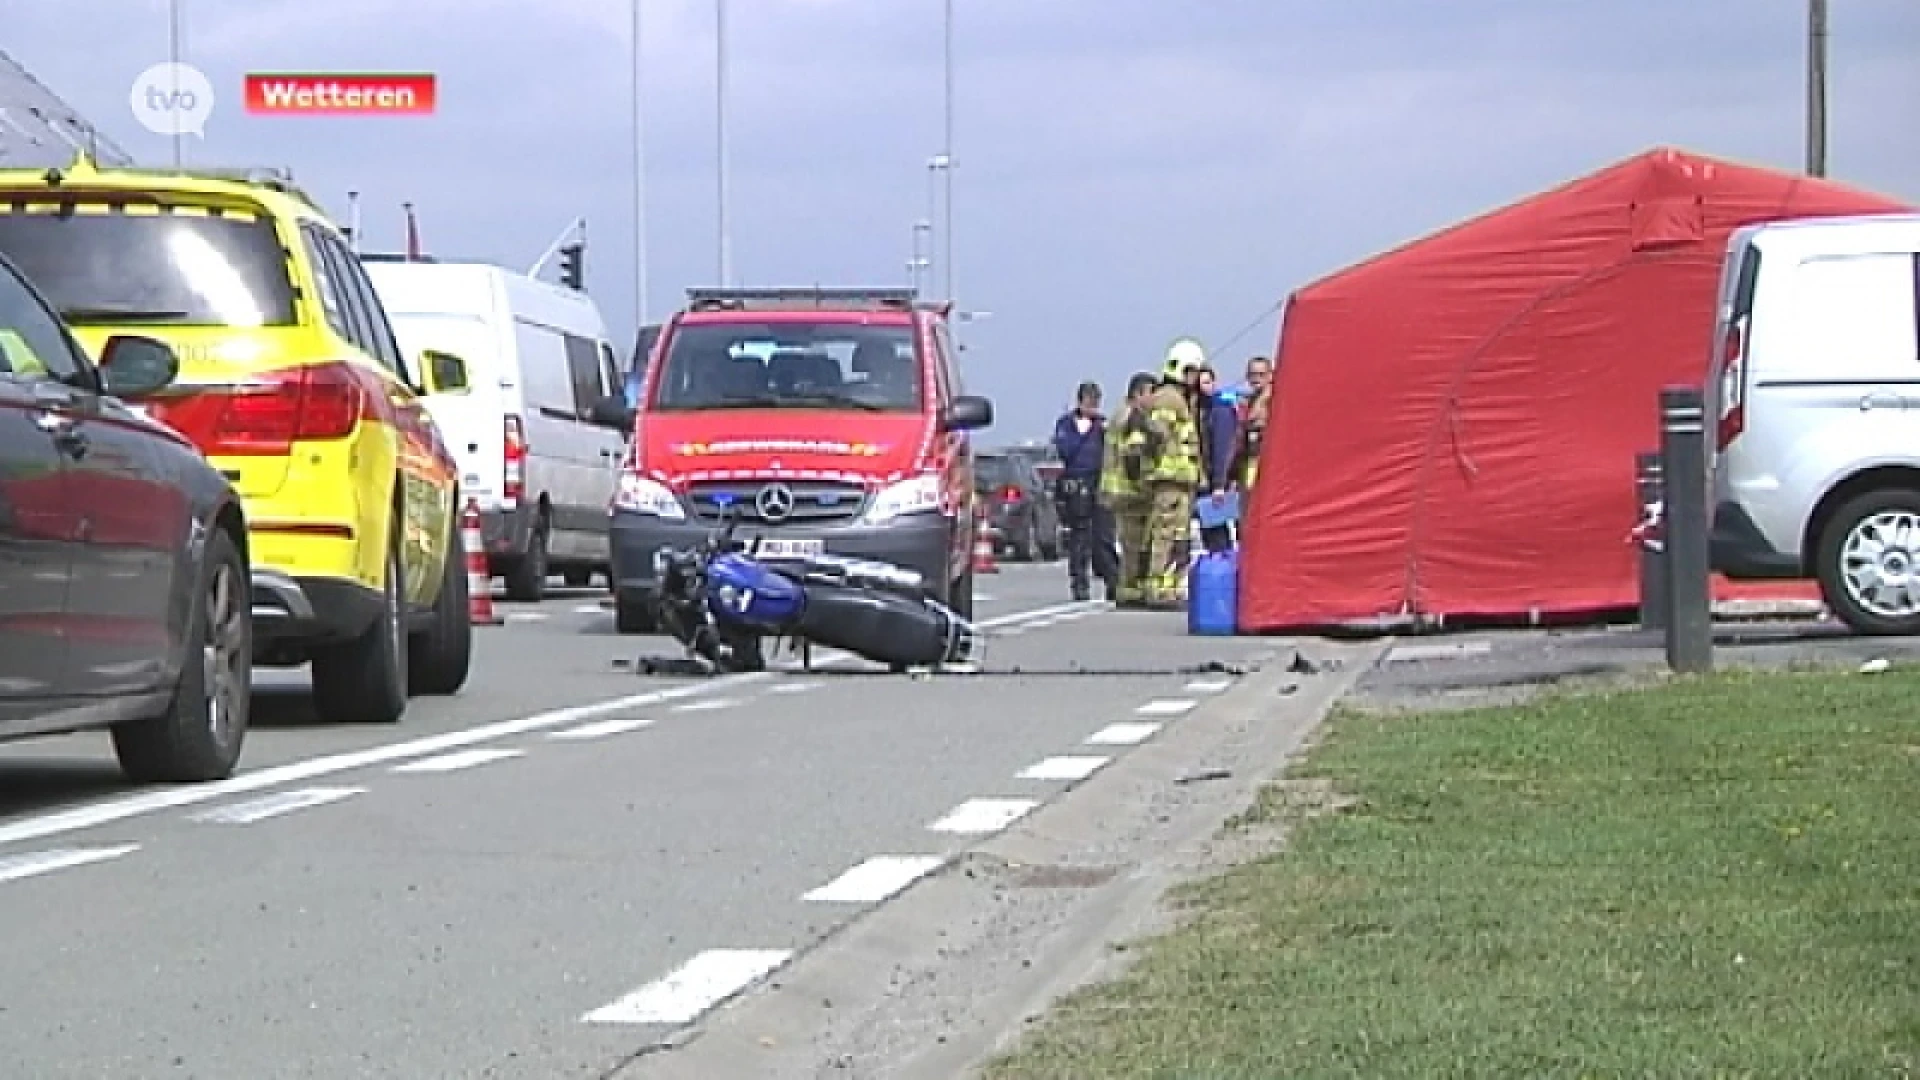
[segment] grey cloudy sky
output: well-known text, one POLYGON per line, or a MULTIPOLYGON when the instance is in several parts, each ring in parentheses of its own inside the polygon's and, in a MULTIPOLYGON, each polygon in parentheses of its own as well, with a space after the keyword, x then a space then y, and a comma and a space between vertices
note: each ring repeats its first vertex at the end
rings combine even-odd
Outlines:
MULTIPOLYGON (((1658 144, 1791 169, 1802 163, 1805 0, 1188 0, 957 0, 957 282, 962 305, 992 313, 967 329, 969 381, 997 399, 1002 438, 1039 435, 1080 377, 1117 383, 1180 334, 1197 334, 1232 365, 1275 344, 1274 304, 1290 290, 1383 248, 1658 144)), ((575 214, 589 218, 588 283, 623 343, 635 326, 628 0, 184 0, 185 54, 223 95, 189 163, 283 165, 338 215, 357 188, 371 246, 399 248, 402 201, 415 202, 430 251, 525 267, 575 214), (440 78, 440 110, 430 118, 259 118, 240 109, 242 75, 258 70, 431 71, 440 78)), ((732 233, 736 277, 748 285, 905 283, 912 222, 927 208, 927 158, 941 149, 941 0, 729 0, 732 233)), ((650 316, 717 277, 713 0, 644 0, 650 316)), ((1830 173, 1863 186, 1920 201, 1920 4, 1912 0, 1832 0, 1830 173)), ((170 144, 134 124, 127 93, 136 74, 168 53, 165 0, 5 0, 6 50, 134 154, 164 162, 170 144)))

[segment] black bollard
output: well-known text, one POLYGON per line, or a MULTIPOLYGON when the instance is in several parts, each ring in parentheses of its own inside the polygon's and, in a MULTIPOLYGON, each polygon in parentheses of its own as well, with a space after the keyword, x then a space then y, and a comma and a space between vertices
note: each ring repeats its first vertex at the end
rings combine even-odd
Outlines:
MULTIPOLYGON (((1668 599, 1666 585, 1664 552, 1657 544, 1641 543, 1639 547, 1639 623, 1642 629, 1662 629, 1666 624, 1668 599)), ((1636 489, 1642 522, 1653 519, 1663 497, 1661 486, 1661 454, 1657 451, 1636 454, 1636 489)))
POLYGON ((1667 661, 1673 672, 1700 673, 1712 669, 1712 610, 1709 545, 1709 526, 1703 393, 1696 387, 1667 387, 1660 392, 1663 522, 1667 617, 1664 626, 1667 661))

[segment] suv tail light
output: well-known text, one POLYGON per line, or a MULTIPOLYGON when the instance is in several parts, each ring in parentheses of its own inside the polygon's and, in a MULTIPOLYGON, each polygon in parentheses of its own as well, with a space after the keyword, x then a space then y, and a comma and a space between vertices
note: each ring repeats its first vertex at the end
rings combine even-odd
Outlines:
POLYGON ((1005 485, 999 490, 998 495, 1003 503, 1020 503, 1024 497, 1024 493, 1021 488, 1016 485, 1005 485))
POLYGON ((503 496, 508 503, 518 503, 524 495, 524 473, 528 449, 522 421, 518 415, 507 415, 504 419, 504 456, 503 496))
POLYGON ((367 392, 355 372, 343 364, 319 364, 270 373, 230 387, 217 387, 151 403, 155 417, 178 431, 209 456, 268 456, 288 454, 294 442, 342 439, 352 435, 367 407, 367 392))
POLYGON ((1745 320, 1730 320, 1721 343, 1720 384, 1719 388, 1720 406, 1717 428, 1716 448, 1723 451, 1744 431, 1746 416, 1747 373, 1745 320))

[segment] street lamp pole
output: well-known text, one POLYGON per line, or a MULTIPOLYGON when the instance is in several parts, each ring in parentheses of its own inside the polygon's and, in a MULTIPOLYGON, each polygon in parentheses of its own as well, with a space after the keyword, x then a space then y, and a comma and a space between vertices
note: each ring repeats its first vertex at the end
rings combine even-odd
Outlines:
POLYGON ((1827 74, 1828 0, 1809 0, 1807 91, 1806 171, 1812 177, 1826 176, 1827 140, 1827 74))
POLYGON ((927 259, 929 264, 928 283, 929 292, 937 287, 936 279, 943 256, 949 281, 951 280, 951 237, 947 235, 945 251, 940 251, 935 239, 937 235, 933 223, 939 215, 941 204, 942 173, 950 167, 946 155, 932 156, 927 163, 928 176, 926 222, 928 237, 927 259))
POLYGON ((631 17, 631 80, 633 199, 635 258, 634 264, 637 325, 643 327, 648 324, 648 230, 647 226, 645 172, 646 166, 643 91, 642 0, 632 0, 631 17))
POLYGON ((729 214, 730 209, 727 111, 726 0, 715 0, 716 28, 716 125, 717 147, 717 211, 720 285, 724 288, 732 285, 732 263, 729 214))
MULTIPOLYGON (((169 101, 178 104, 180 91, 178 66, 181 62, 181 29, 180 0, 169 0, 169 62, 174 66, 170 70, 172 97, 169 101)), ((183 167, 182 134, 177 116, 173 118, 171 137, 172 165, 177 170, 183 167)))
POLYGON ((931 239, 932 224, 930 220, 921 220, 915 222, 912 228, 911 245, 911 254, 908 265, 912 287, 917 295, 925 290, 923 274, 931 265, 930 259, 926 256, 923 243, 931 239))
POLYGON ((954 143, 954 0, 944 0, 943 9, 944 87, 944 123, 943 146, 941 156, 944 160, 945 208, 946 298, 950 304, 957 298, 957 268, 953 193, 954 143))

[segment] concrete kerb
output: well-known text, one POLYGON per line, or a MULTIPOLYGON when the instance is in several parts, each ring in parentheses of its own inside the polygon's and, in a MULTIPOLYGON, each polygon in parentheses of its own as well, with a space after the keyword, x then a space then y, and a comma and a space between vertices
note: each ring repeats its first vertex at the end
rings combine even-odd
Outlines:
POLYGON ((1312 675, 1287 670, 1293 649, 1281 649, 1232 689, 1209 701, 1011 828, 970 849, 889 902, 848 922, 756 988, 608 1074, 619 1078, 869 1076, 947 1080, 968 1074, 1004 1048, 1063 994, 1113 973, 1121 945, 1163 927, 1165 890, 1187 878, 1219 831, 1289 764, 1329 711, 1393 647, 1393 637, 1357 642, 1313 642, 1298 651, 1323 667, 1312 675), (1022 869, 1087 868, 1091 852, 1116 873, 1093 887, 1041 890, 1023 915, 1014 911, 1024 897, 1009 897, 1009 875, 1022 869), (956 963, 973 967, 975 987, 944 971, 956 963), (882 1015, 892 1011, 912 1012, 915 1022, 882 1015))

